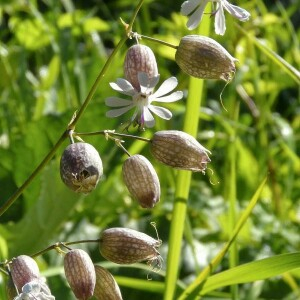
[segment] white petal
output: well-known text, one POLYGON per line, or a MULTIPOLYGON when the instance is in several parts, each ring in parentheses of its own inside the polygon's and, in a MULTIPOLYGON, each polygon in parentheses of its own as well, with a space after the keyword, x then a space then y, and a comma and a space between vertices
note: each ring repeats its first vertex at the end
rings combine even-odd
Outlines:
POLYGON ((155 76, 151 78, 150 77, 149 84, 148 88, 153 90, 156 85, 158 84, 160 77, 159 73, 158 75, 155 76))
POLYGON ((180 11, 182 15, 188 16, 191 12, 195 10, 195 8, 199 5, 201 0, 189 0, 191 1, 186 1, 182 4, 181 9, 181 11, 180 11))
POLYGON ((204 0, 201 4, 194 12, 189 18, 189 19, 187 23, 187 28, 190 30, 192 30, 196 28, 200 22, 202 18, 204 10, 206 5, 209 1, 208 0, 204 0))
POLYGON ((130 106, 123 107, 118 109, 114 109, 107 112, 106 111, 106 116, 112 118, 117 117, 125 113, 131 109, 134 105, 130 105, 130 106))
POLYGON ((114 107, 118 107, 127 106, 133 103, 132 102, 131 100, 128 100, 116 97, 110 97, 106 99, 105 98, 105 103, 107 106, 114 107))
POLYGON ((143 93, 147 93, 146 92, 148 88, 149 80, 148 74, 144 72, 139 72, 138 75, 138 80, 141 88, 141 92, 143 93))
POLYGON ((219 35, 224 35, 224 34, 226 30, 225 18, 224 13, 223 6, 218 3, 217 6, 217 12, 215 18, 215 33, 219 35))
POLYGON ((150 101, 161 102, 174 102, 179 100, 182 99, 183 95, 183 92, 181 91, 176 91, 169 95, 162 97, 156 98, 152 100, 151 100, 153 96, 151 96, 149 97, 150 101))
POLYGON ((128 81, 124 79, 118 78, 116 83, 110 83, 110 86, 115 90, 126 95, 133 96, 136 92, 132 85, 128 81))
POLYGON ((233 16, 241 21, 246 21, 249 19, 250 15, 250 13, 246 10, 242 8, 231 4, 227 1, 225 0, 225 1, 223 0, 222 5, 223 3, 224 8, 233 16))
POLYGON ((147 107, 145 107, 143 111, 143 114, 142 114, 146 127, 150 128, 154 126, 155 125, 155 121, 151 113, 147 107))
POLYGON ((153 95, 153 97, 159 97, 163 95, 167 94, 175 88, 178 84, 177 78, 175 77, 170 77, 162 83, 162 84, 159 88, 153 95))
POLYGON ((172 115, 172 113, 167 109, 162 107, 151 105, 150 104, 149 108, 152 112, 161 118, 164 119, 168 120, 171 119, 172 115))

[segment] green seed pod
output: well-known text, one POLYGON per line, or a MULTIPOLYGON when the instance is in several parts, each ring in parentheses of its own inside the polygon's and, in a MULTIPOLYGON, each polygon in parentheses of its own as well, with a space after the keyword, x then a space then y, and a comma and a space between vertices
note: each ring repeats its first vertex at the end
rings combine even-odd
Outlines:
POLYGON ((103 168, 101 159, 96 149, 91 145, 87 143, 80 142, 71 144, 65 149, 61 158, 60 165, 60 171, 61 177, 64 183, 71 189, 76 192, 83 193, 89 193, 94 190, 98 183, 100 178, 103 173, 103 168))
POLYGON ((229 54, 226 49, 214 40, 208 37, 196 35, 189 35, 182 38, 175 54, 175 61, 184 72, 194 77, 205 79, 221 79, 227 82, 231 80, 236 69, 235 66, 236 59, 229 54))
POLYGON ((156 240, 149 236, 145 234, 132 229, 124 228, 111 228, 103 231, 100 237, 100 241, 99 246, 101 255, 108 260, 109 260, 118 264, 130 264, 147 260, 150 263, 154 262, 154 264, 160 266, 161 258, 160 254, 157 249, 161 244, 161 240, 156 240))
POLYGON ((101 266, 95 265, 96 279, 96 284, 93 297, 94 296, 97 300, 122 300, 122 296, 118 285, 111 273, 101 266))
POLYGON ((152 50, 147 46, 138 44, 129 48, 126 55, 124 63, 124 73, 125 77, 132 85, 137 91, 140 91, 140 85, 138 79, 138 73, 143 72, 147 74, 149 78, 151 78, 158 75, 158 71, 156 59, 154 54, 152 50))
POLYGON ((29 256, 25 255, 21 255, 12 259, 10 266, 10 270, 13 282, 17 289, 19 293, 22 291, 22 288, 25 284, 30 282, 34 280, 38 280, 40 276, 40 274, 38 266, 34 259, 29 256))
POLYGON ((153 208, 155 204, 159 201, 160 197, 160 186, 159 179, 155 170, 151 163, 148 160, 148 159, 141 155, 133 155, 124 162, 122 170, 123 176, 124 181, 129 191, 133 196, 139 203, 143 208, 153 208))
POLYGON ((189 170, 196 172, 204 172, 210 160, 208 156, 211 152, 205 148, 193 137, 185 132, 173 130, 167 130, 165 131, 159 131, 155 133, 151 140, 151 146, 150 150, 153 156, 159 161, 174 168, 189 170))
POLYGON ((88 254, 84 251, 80 249, 75 249, 68 252, 65 256, 64 261, 64 265, 65 275, 68 282, 71 288, 77 299, 84 300, 88 300, 93 295, 96 282, 96 276, 94 266, 92 261, 88 254))

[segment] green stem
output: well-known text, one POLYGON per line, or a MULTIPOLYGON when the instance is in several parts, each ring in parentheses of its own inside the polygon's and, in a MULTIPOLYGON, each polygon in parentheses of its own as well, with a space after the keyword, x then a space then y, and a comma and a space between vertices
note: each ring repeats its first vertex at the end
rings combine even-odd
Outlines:
POLYGON ((124 44, 128 38, 126 34, 119 42, 107 60, 101 71, 97 77, 87 96, 82 105, 76 114, 76 115, 69 125, 69 129, 74 129, 78 121, 84 112, 86 108, 90 102, 94 94, 98 87, 101 80, 102 80, 108 69, 115 56, 120 49, 124 44))
POLYGON ((129 25, 127 31, 128 29, 128 33, 130 33, 132 30, 132 28, 138 13, 143 4, 144 0, 140 0, 140 1, 136 7, 129 25))
MULTIPOLYGON (((174 299, 176 284, 178 276, 181 257, 181 250, 187 206, 191 180, 191 172, 187 171, 179 171, 176 180, 176 184, 175 201, 172 216, 169 243, 169 249, 167 259, 167 265, 164 300, 172 300, 174 299)), ((188 96, 183 130, 193 136, 196 136, 198 128, 200 107, 203 96, 204 81, 202 80, 190 77, 189 92, 188 96)), ((201 35, 209 35, 209 17, 201 24, 201 35)))
POLYGON ((117 136, 119 137, 130 138, 147 142, 151 142, 151 139, 146 138, 138 136, 136 136, 128 134, 117 133, 111 130, 100 130, 102 131, 86 132, 81 133, 75 132, 74 132, 73 136, 86 136, 101 135, 105 135, 103 136, 110 135, 117 136))
POLYGON ((147 40, 154 42, 159 43, 166 46, 173 48, 177 50, 178 48, 179 47, 174 45, 159 39, 154 38, 142 35, 137 35, 140 37, 147 40))
POLYGON ((63 247, 76 244, 87 243, 95 243, 95 242, 99 243, 100 241, 100 239, 92 240, 88 239, 90 240, 83 240, 68 242, 61 242, 53 244, 46 248, 30 256, 33 258, 41 255, 51 250, 59 248, 63 246, 63 247))
POLYGON ((32 173, 26 180, 16 191, 4 204, 0 209, 0 216, 11 206, 35 178, 38 174, 46 165, 52 158, 58 149, 65 139, 69 136, 68 132, 70 131, 66 130, 61 136, 57 142, 47 155, 43 160, 32 173))

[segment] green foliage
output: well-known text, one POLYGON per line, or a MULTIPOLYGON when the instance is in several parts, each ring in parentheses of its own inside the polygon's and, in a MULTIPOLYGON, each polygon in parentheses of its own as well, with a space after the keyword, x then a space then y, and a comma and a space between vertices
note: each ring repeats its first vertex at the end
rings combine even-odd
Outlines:
MULTIPOLYGON (((8 210, 0 218, 0 262, 21 254, 31 255, 57 242, 97 238, 103 229, 116 226, 130 227, 156 237, 150 222, 156 222, 159 237, 163 242, 160 251, 164 259, 162 271, 157 274, 140 265, 121 267, 102 261, 96 242, 77 246, 88 251, 94 262, 106 266, 116 277, 124 299, 192 299, 187 293, 191 291, 205 299, 298 299, 300 279, 299 267, 300 156, 300 92, 299 3, 289 0, 287 5, 271 1, 237 1, 239 5, 251 12, 251 19, 243 24, 226 13, 227 30, 224 36, 214 35, 213 24, 208 15, 204 15, 199 31, 188 32, 185 25, 187 19, 179 13, 182 1, 144 1, 133 27, 133 31, 177 45, 183 35, 199 33, 210 36, 220 43, 239 61, 234 79, 225 87, 223 82, 193 79, 181 72, 174 59, 175 49, 143 39, 139 42, 152 48, 156 56, 162 81, 174 75, 179 80, 178 90, 184 91, 184 100, 166 105, 174 115, 170 121, 156 120, 156 127, 142 133, 131 129, 131 133, 150 138, 155 130, 170 129, 184 130, 192 134, 212 153, 209 168, 205 175, 178 171, 159 164, 150 156, 148 143, 126 138, 124 145, 131 154, 139 153, 148 157, 155 167, 161 182, 161 200, 153 210, 142 209, 131 197, 122 180, 121 167, 126 156, 113 142, 100 135, 84 136, 84 140, 94 145, 101 155, 104 167, 104 174, 97 188, 90 195, 82 195, 71 192, 62 183, 59 173, 59 161, 67 141, 63 142, 46 165, 8 210)), ((97 2, 83 1, 14 1, 1 1, 0 11, 0 207, 4 204, 24 182, 54 146, 68 126, 74 112, 79 109, 112 51, 124 36, 124 29, 118 18, 130 23, 136 2, 122 0, 97 2)), ((108 84, 123 76, 123 61, 126 51, 135 41, 129 39, 117 53, 95 92, 91 101, 76 125, 76 132, 89 132, 107 129, 122 132, 120 124, 130 120, 130 113, 115 119, 106 118, 105 98, 118 95, 108 84)), ((62 259, 54 250, 37 258, 39 265, 57 299, 74 299, 62 273, 62 259)), ((5 275, 0 274, 0 299, 5 299, 5 275)))

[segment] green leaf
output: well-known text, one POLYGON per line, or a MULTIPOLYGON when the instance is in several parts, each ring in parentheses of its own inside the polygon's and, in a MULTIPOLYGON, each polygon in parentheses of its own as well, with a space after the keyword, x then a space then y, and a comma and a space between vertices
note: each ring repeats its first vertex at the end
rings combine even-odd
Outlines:
POLYGON ((201 293, 203 295, 213 290, 226 286, 234 284, 245 283, 270 278, 295 269, 300 268, 300 251, 295 253, 291 253, 283 254, 267 258, 238 266, 220 273, 214 275, 208 278, 204 284, 201 293))

